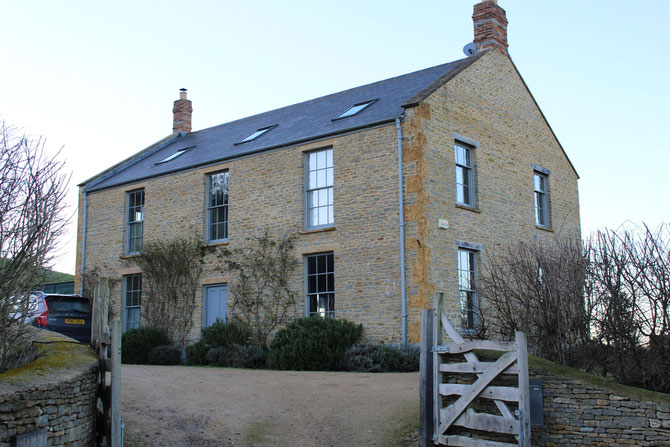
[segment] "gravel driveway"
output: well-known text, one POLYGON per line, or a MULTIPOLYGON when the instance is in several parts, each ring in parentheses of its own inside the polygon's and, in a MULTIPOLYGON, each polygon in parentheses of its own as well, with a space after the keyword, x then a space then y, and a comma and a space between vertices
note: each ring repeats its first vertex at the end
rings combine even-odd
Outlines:
POLYGON ((125 424, 126 446, 317 446, 387 446, 408 445, 413 439, 406 435, 418 426, 418 373, 391 373, 385 374, 249 370, 228 368, 122 365, 122 417, 125 424))

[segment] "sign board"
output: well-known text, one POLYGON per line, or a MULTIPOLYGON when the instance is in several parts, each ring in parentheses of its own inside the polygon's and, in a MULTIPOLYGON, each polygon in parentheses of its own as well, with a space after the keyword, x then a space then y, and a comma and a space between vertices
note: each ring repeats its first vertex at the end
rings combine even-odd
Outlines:
POLYGON ((530 402, 531 424, 535 426, 544 426, 543 413, 543 400, 542 379, 529 379, 530 398, 530 402))

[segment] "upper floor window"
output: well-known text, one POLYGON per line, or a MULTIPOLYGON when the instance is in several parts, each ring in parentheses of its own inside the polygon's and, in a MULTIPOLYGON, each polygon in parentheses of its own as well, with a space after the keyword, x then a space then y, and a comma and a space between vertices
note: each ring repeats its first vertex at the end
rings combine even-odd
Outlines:
POLYGON ((333 208, 333 149, 324 149, 307 154, 306 183, 306 222, 308 228, 313 228, 329 226, 334 223, 333 208))
POLYGON ((140 326, 141 318, 141 305, 142 283, 142 279, 141 274, 132 274, 124 277, 125 281, 125 299, 124 312, 125 330, 137 328, 140 326))
POLYGON ((462 327, 466 330, 475 329, 477 322, 477 301, 476 278, 476 253, 475 251, 458 248, 458 272, 459 294, 462 327))
POLYGON ((474 207, 474 191, 472 153, 472 149, 469 147, 460 143, 454 145, 455 151, 456 186, 456 197, 457 203, 471 207, 474 207))
POLYGON ((534 176, 534 188, 535 210, 535 219, 536 225, 546 228, 548 227, 548 212, 547 189, 547 175, 543 173, 535 171, 534 176))
POLYGON ((145 195, 144 190, 139 190, 137 191, 129 192, 127 196, 127 237, 126 250, 129 254, 141 252, 143 244, 143 232, 144 210, 145 195))
POLYGON ((229 176, 228 171, 221 172, 209 175, 208 180, 207 211, 207 238, 209 242, 226 240, 228 237, 228 205, 229 201, 228 184, 228 180, 229 176))
POLYGON ((334 277, 334 263, 333 252, 310 255, 306 256, 306 278, 307 282, 306 286, 307 296, 307 316, 317 315, 324 317, 334 317, 334 302, 335 298, 334 277))

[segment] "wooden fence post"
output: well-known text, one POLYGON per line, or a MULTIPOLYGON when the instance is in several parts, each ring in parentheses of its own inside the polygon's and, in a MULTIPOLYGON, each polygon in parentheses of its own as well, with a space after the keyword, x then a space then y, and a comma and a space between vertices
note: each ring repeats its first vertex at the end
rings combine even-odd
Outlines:
POLYGON ((520 447, 531 447, 530 403, 527 348, 526 334, 523 332, 516 332, 515 336, 518 359, 517 360, 519 372, 518 378, 519 394, 519 442, 520 447))
POLYGON ((432 351, 434 315, 432 309, 424 309, 421 313, 421 335, 420 358, 420 412, 419 447, 427 447, 433 445, 433 434, 434 430, 433 425, 433 356, 432 351))
POLYGON ((111 351, 112 368, 111 375, 111 431, 111 447, 121 447, 121 356, 121 326, 120 319, 116 318, 112 323, 111 334, 112 338, 111 351))

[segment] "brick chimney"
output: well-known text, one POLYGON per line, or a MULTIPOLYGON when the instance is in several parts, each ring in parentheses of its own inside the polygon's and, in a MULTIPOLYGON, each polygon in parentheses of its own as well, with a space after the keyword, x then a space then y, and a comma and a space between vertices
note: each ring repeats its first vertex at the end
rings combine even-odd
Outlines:
POLYGON ((485 48, 492 48, 508 56, 507 27, 508 23, 505 10, 498 6, 497 0, 482 0, 481 2, 474 5, 473 15, 474 31, 474 45, 477 50, 485 48))
POLYGON ((174 102, 173 113, 173 133, 182 132, 191 133, 192 102, 187 99, 187 88, 180 88, 180 99, 174 102))

